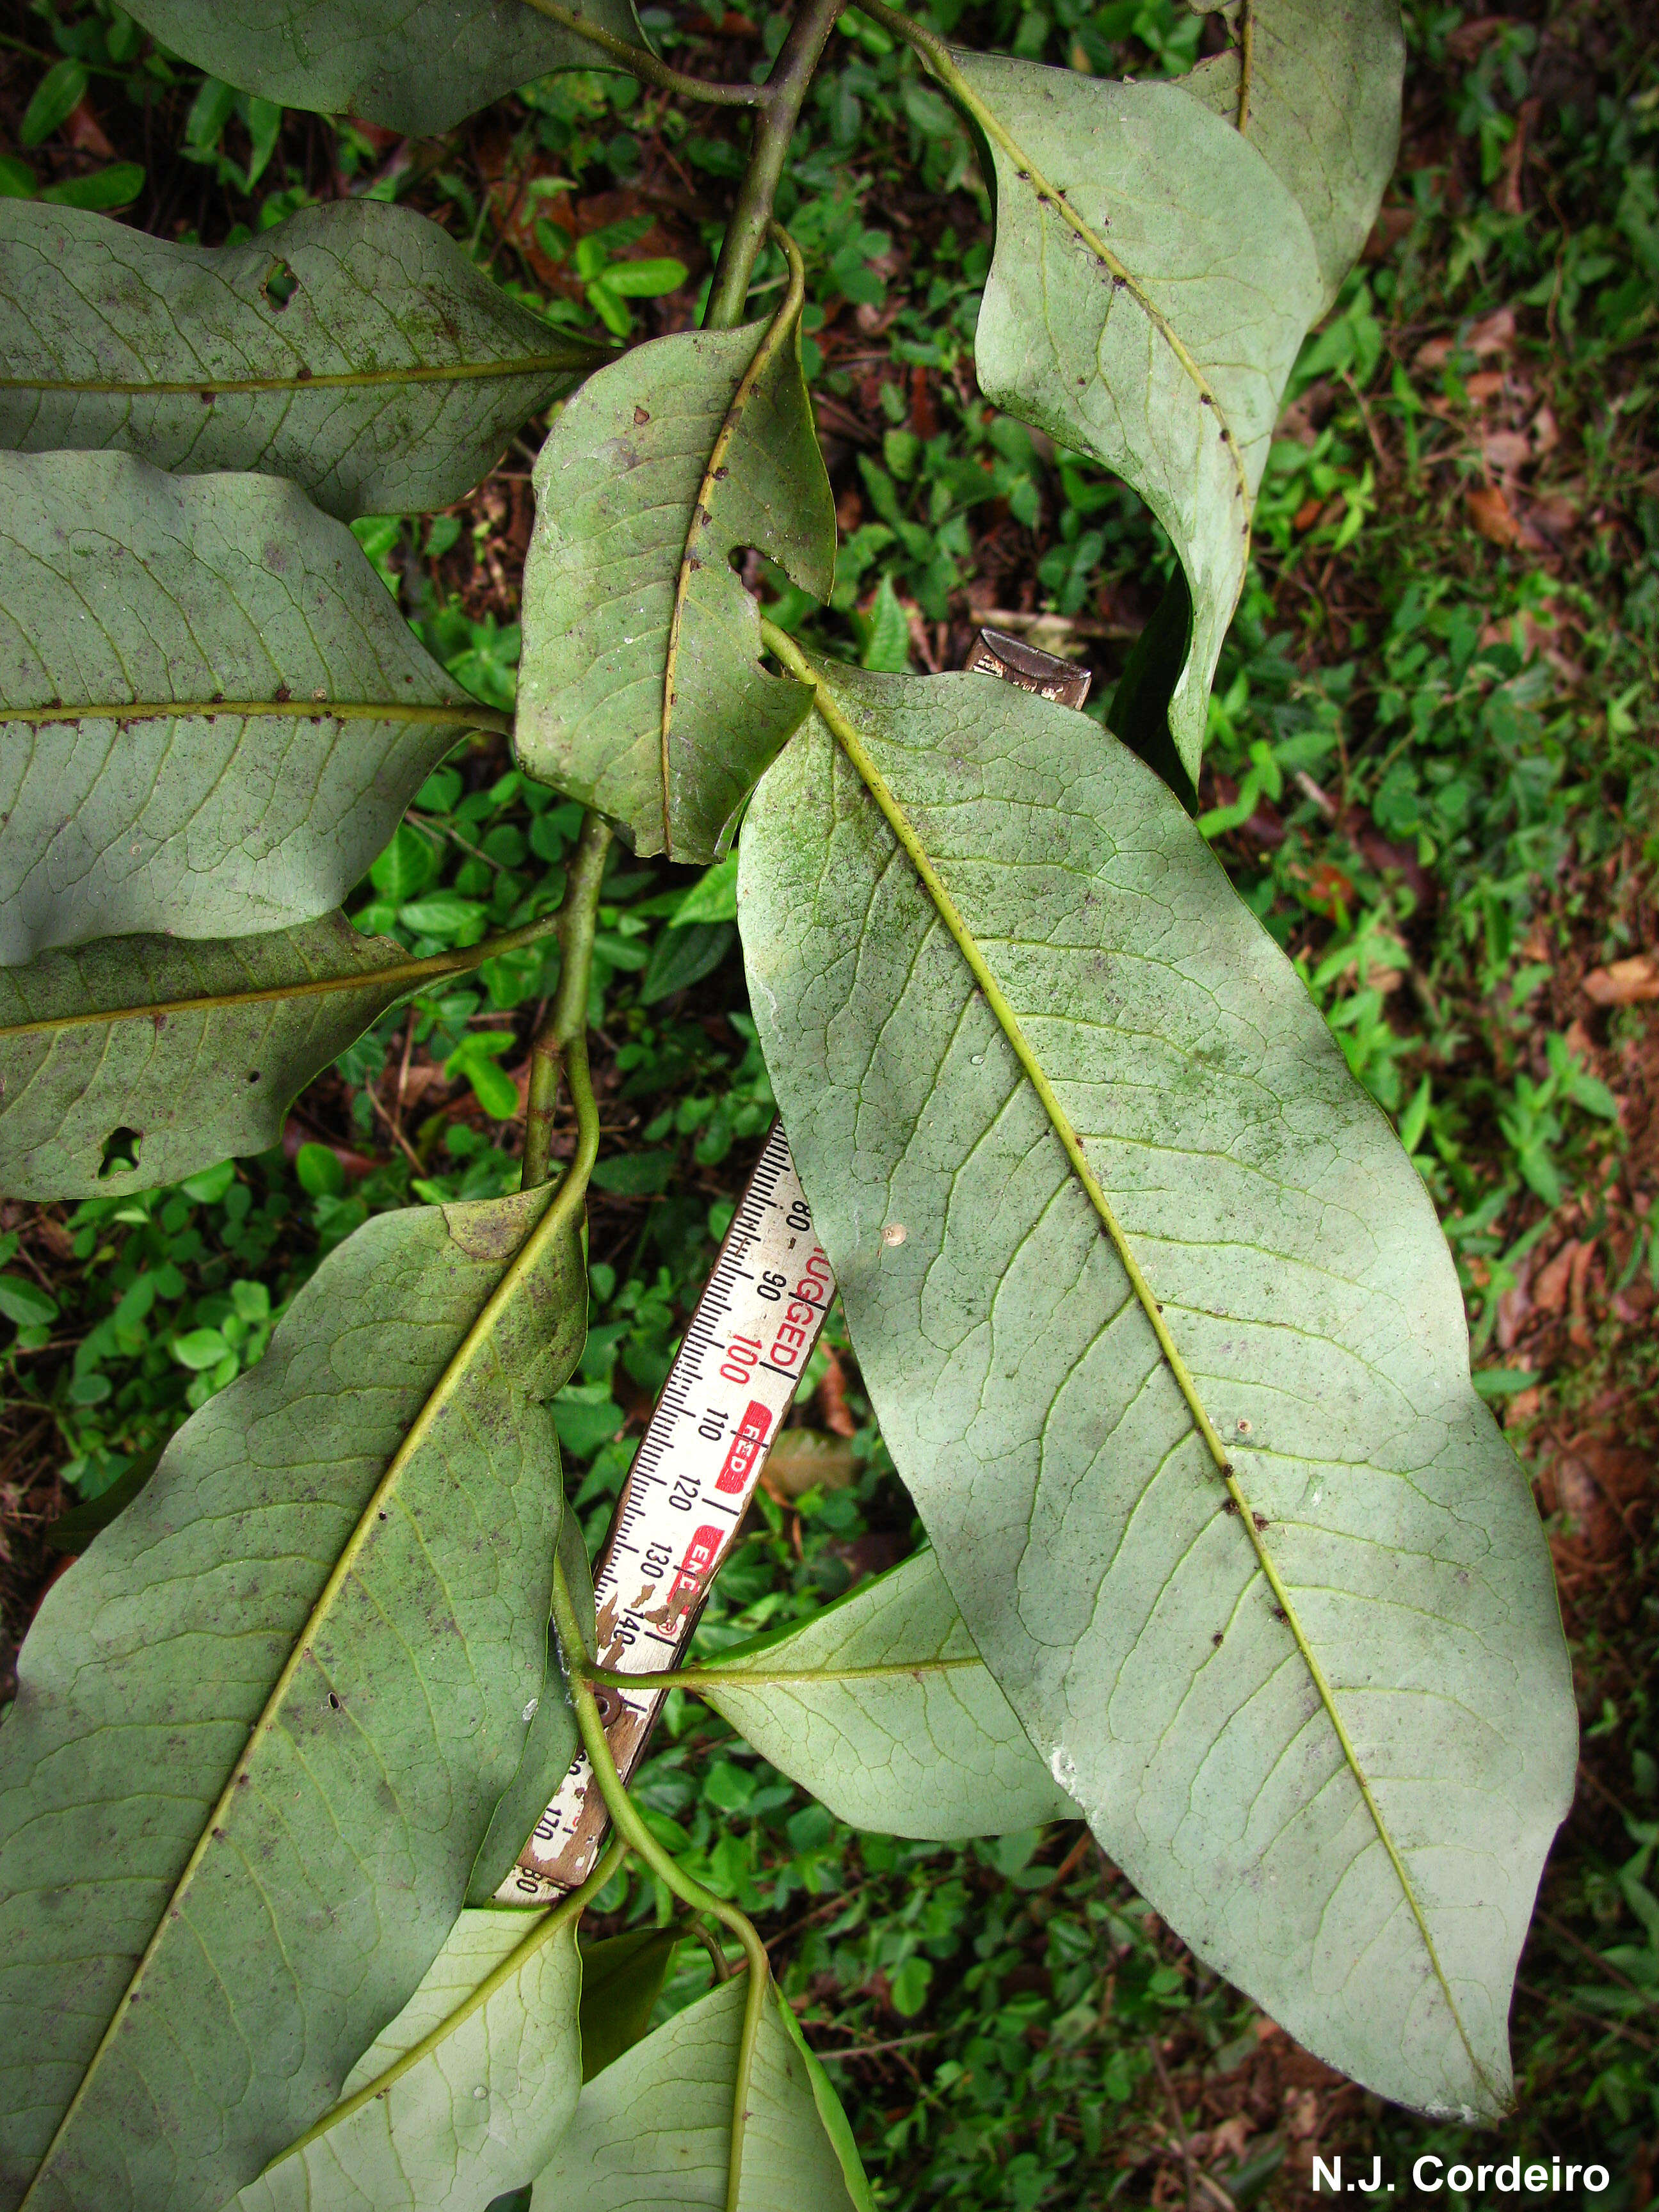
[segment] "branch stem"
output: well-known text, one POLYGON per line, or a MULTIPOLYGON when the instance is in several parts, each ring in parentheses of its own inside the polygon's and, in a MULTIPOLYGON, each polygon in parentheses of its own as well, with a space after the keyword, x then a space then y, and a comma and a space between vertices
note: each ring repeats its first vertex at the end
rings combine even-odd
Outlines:
POLYGON ((527 1189, 548 1179, 550 1142, 561 1073, 568 1081, 578 1123, 577 1154, 570 1173, 586 1158, 580 1178, 583 1188, 598 1150, 598 1114, 589 1076, 586 1042, 587 1007, 599 895, 612 836, 609 824, 591 810, 585 816, 556 925, 562 957, 560 978, 550 1012, 532 1045, 521 1188, 527 1189))
POLYGON ((620 38, 553 0, 526 0, 535 11, 605 52, 621 68, 657 88, 712 104, 727 106, 762 106, 766 96, 763 88, 750 85, 706 81, 676 70, 646 48, 620 38))
POLYGON ((734 2081, 726 2212, 738 2212, 749 2089, 763 2007, 770 1983, 769 1961, 758 1933, 746 1915, 690 1878, 658 1842, 629 1796, 612 1756, 587 1669, 586 1641, 562 1566, 556 1556, 553 1588, 553 1616, 580 1737, 617 1834, 672 1894, 696 1911, 713 1916, 741 1942, 749 1967, 749 1980, 734 2081))
POLYGON ((822 52, 845 0, 802 0, 763 92, 751 139, 748 165, 738 188, 713 281, 704 327, 715 330, 732 328, 742 321, 753 269, 768 230, 782 168, 804 100, 822 52))

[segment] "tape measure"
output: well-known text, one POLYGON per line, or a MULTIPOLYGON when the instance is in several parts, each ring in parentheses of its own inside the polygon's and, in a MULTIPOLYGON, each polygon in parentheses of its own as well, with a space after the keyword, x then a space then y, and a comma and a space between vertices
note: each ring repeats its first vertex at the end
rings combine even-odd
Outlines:
MULTIPOLYGON (((790 1408, 835 1291, 832 1271, 814 1229, 781 1124, 775 1123, 750 1177, 629 1474, 594 1577, 599 1664, 609 1671, 654 1674, 673 1668, 688 1642, 715 1572, 730 1550, 776 1434, 790 1408)), ((582 1882, 596 1863, 609 1818, 580 1750, 496 1898, 499 1903, 539 1906, 582 1882)), ((665 1692, 595 1691, 612 1754, 624 1780, 638 1764, 665 1692)))
MULTIPOLYGON (((688 1644, 715 1574, 732 1547, 776 1435, 789 1411, 836 1291, 781 1121, 774 1126, 748 1183, 625 1482, 594 1576, 599 1665, 611 1673, 656 1675, 673 1669, 688 1644)), ((502 1905, 540 1908, 581 1883, 597 1863, 609 1820, 585 1751, 580 1750, 495 1900, 502 1905)), ((1080 708, 1088 689, 1089 673, 995 631, 980 631, 968 665, 1080 708)), ((666 1691, 595 1688, 611 1752, 624 1782, 638 1765, 666 1691)))

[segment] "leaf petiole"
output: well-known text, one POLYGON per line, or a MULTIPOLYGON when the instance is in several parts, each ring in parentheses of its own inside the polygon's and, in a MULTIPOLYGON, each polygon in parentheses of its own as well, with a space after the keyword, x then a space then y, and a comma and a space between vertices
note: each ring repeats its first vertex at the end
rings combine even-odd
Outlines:
POLYGON ((598 1111, 591 1085, 586 1042, 587 1009, 599 894, 612 836, 611 827, 595 811, 586 811, 556 923, 562 955, 560 980, 548 1018, 532 1042, 521 1187, 527 1189, 548 1178, 550 1144, 561 1069, 568 1083, 578 1123, 578 1146, 572 1176, 580 1165, 583 1189, 598 1152, 598 1111))
POLYGON ((656 88, 713 104, 729 106, 764 106, 766 88, 751 85, 704 81, 674 69, 645 47, 636 46, 585 20, 579 12, 558 4, 556 0, 524 0, 535 11, 604 52, 623 69, 656 88))
POLYGON ((612 1757, 585 1660, 586 1647, 561 1561, 555 1558, 552 1610, 579 1730, 598 1784, 617 1834, 672 1893, 696 1911, 712 1915, 738 1936, 744 1952, 750 1975, 735 2070, 726 2212, 738 2212, 749 2088, 764 2003, 770 1984, 769 1963, 761 1937, 746 1915, 690 1878, 655 1838, 629 1797, 612 1757))

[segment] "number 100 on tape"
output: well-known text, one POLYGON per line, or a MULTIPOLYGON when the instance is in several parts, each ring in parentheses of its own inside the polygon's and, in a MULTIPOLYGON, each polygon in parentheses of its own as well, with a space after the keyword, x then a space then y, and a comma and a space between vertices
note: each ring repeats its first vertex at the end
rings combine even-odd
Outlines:
MULTIPOLYGON (((594 1577, 599 1665, 612 1673, 657 1674, 672 1668, 687 1644, 713 1577, 730 1548, 779 1428, 787 1416, 834 1294, 834 1282, 780 1124, 775 1127, 751 1176, 629 1474, 594 1577)), ((585 1753, 580 1752, 497 1898, 501 1903, 535 1905, 581 1882, 595 1864, 608 1820, 585 1753)), ((611 1688, 596 1692, 612 1754, 624 1780, 637 1764, 665 1692, 611 1688)))

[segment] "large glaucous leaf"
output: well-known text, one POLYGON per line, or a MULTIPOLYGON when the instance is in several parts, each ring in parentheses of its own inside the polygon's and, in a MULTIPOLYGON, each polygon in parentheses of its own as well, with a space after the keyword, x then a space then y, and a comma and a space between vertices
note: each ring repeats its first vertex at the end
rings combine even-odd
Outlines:
POLYGON ((773 1765, 809 1789, 843 1820, 866 1831, 944 1840, 1024 1830, 1079 1813, 1033 1747, 975 1647, 933 1552, 927 1550, 878 1578, 866 1582, 802 1626, 763 1637, 685 1669, 689 1684, 773 1765))
POLYGON ((210 248, 164 241, 95 214, 14 198, 0 202, 0 441, 20 451, 119 448, 173 471, 258 470, 296 481, 319 506, 340 518, 440 508, 463 496, 489 468, 520 424, 606 356, 601 349, 550 327, 490 282, 437 225, 409 210, 362 198, 306 209, 243 244, 210 248))
POLYGON ((423 778, 468 728, 490 720, 424 652, 348 531, 310 506, 291 483, 250 474, 177 478, 120 453, 0 454, 0 964, 18 964, 52 947, 147 931, 202 939, 247 935, 313 919, 340 904, 381 849, 423 778))
POLYGON ((1086 718, 981 676, 882 678, 835 668, 818 693, 839 739, 816 716, 765 780, 744 823, 738 901, 754 1007, 770 1073, 882 1427, 981 1656, 1103 1844, 1184 1939, 1313 2050, 1380 2093, 1424 2110, 1493 2117, 1509 2102, 1509 1996, 1542 1860, 1572 1790, 1576 1717, 1548 1556, 1524 1474, 1472 1387, 1459 1285, 1425 1192, 1376 1106, 1358 1087, 1291 965, 1249 914, 1168 788, 1086 718), (886 782, 886 816, 844 751, 849 741, 886 782))
POLYGON ((329 1256, 297 1296, 262 1361, 186 1422, 141 1494, 50 1591, 19 1657, 19 1694, 0 1734, 0 2206, 54 2212, 212 2212, 336 2105, 353 2063, 416 1990, 453 1927, 494 1803, 513 1777, 543 1673, 561 1477, 550 1403, 583 1341, 586 1304, 579 1240, 541 1188, 510 1199, 381 1214, 329 1256))
POLYGON ((616 820, 639 853, 706 862, 724 848, 755 780, 800 721, 811 701, 807 687, 762 668, 758 607, 731 567, 732 552, 754 546, 779 563, 801 589, 823 599, 834 580, 835 514, 799 358, 799 285, 771 324, 673 335, 641 346, 591 378, 562 412, 535 467, 537 517, 525 571, 524 634, 515 743, 522 767, 616 820))
MULTIPOLYGON (((732 2093, 746 1990, 746 1976, 722 1984, 634 2046, 584 2086, 574 2121, 533 2187, 534 2212, 726 2212, 732 2093)), ((873 2212, 872 2199, 836 2094, 773 1986, 767 1994, 749 2089, 737 2212, 873 2212)))
POLYGON ((228 1157, 256 1153, 278 1142, 293 1097, 425 972, 393 939, 361 936, 338 912, 294 929, 222 941, 134 935, 42 954, 25 966, 0 969, 0 1194, 37 1200, 116 1194, 167 1184, 228 1157), (124 1167, 106 1149, 116 1133, 124 1133, 124 1167))
MULTIPOLYGON (((592 44, 520 0, 136 0, 129 12, 169 48, 222 81, 283 105, 332 114, 349 113, 414 135, 437 134, 507 91, 556 70, 616 67, 592 44)), ((567 0, 567 10, 617 38, 642 43, 631 0, 567 0)))
MULTIPOLYGON (((1405 38, 1397 0, 1249 0, 1250 62, 1241 102, 1243 47, 1240 40, 1174 82, 1241 129, 1298 199, 1315 239, 1325 288, 1321 310, 1331 305, 1371 229, 1398 152, 1405 38)), ((1190 0, 1201 11, 1211 12, 1226 0, 1190 0)))
POLYGON ((988 146, 998 191, 995 252, 976 329, 975 372, 987 397, 1114 470, 1140 494, 1171 537, 1191 597, 1189 636, 1167 709, 1167 732, 1188 776, 1195 779, 1205 735, 1210 684, 1248 560, 1250 515, 1286 381, 1303 337, 1328 298, 1318 244, 1297 195, 1249 137, 1173 82, 1115 83, 1004 58, 953 52, 941 64, 988 146))
MULTIPOLYGON (((550 1620, 544 1625, 544 1669, 514 1778, 498 1801, 472 1870, 468 1892, 468 1904, 483 1907, 494 1901, 510 1908, 525 1909, 526 1892, 518 1886, 516 1861, 557 1791, 577 1748, 578 1731, 560 1656, 556 1634, 550 1620)), ((557 1551, 567 1583, 574 1595, 580 1617, 592 1618, 592 1581, 585 1540, 574 1515, 567 1515, 561 1524, 557 1551)))
POLYGON ((577 2026, 582 1982, 573 1911, 563 1906, 539 1916, 502 1911, 464 1911, 410 2002, 353 2069, 337 2110, 235 2197, 236 2212, 480 2212, 496 2195, 522 2185, 548 2162, 575 2108, 582 2078, 582 2040, 577 2026))

